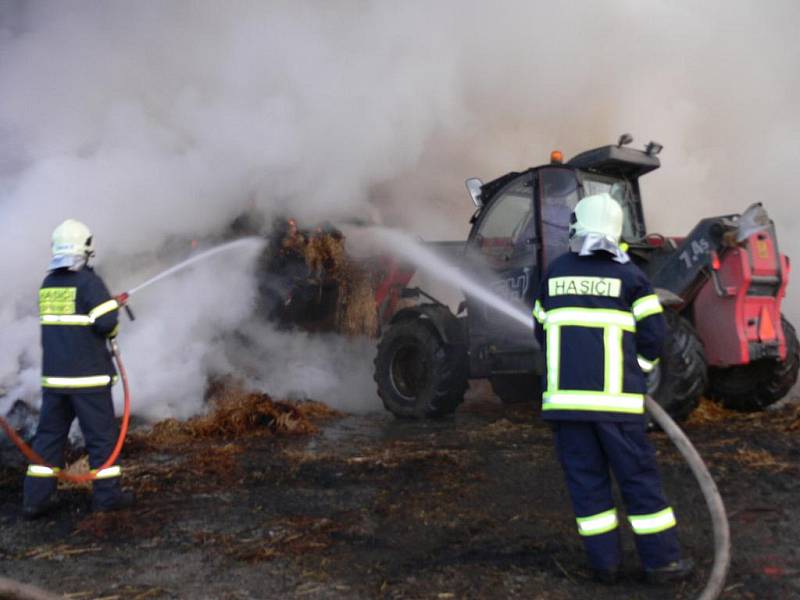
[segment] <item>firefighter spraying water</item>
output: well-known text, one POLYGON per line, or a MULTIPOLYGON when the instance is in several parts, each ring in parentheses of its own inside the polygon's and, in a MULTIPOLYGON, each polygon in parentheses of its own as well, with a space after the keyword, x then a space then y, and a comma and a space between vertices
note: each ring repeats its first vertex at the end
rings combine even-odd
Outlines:
POLYGON ((262 241, 255 238, 239 239, 202 252, 152 277, 129 291, 112 297, 103 281, 94 271, 90 263, 94 256, 93 236, 87 225, 70 218, 55 229, 52 236, 52 259, 39 294, 39 307, 43 349, 42 382, 43 397, 39 423, 32 447, 28 446, 5 420, 0 417, 0 425, 30 461, 24 488, 23 517, 36 520, 60 505, 55 497, 56 481, 62 479, 74 482, 91 481, 93 486, 92 510, 102 512, 127 508, 134 503, 133 495, 120 489, 121 466, 116 463, 126 436, 130 414, 130 394, 127 377, 116 340, 119 327, 118 309, 125 308, 131 320, 135 317, 126 303, 131 295, 202 260, 238 247, 262 245, 262 241), (77 474, 64 471, 64 452, 71 423, 77 417, 86 441, 90 468, 89 473, 77 474), (117 433, 110 388, 119 376, 123 380, 124 406, 122 424, 117 433))
POLYGON ((29 464, 24 490, 23 515, 30 519, 37 518, 52 510, 57 504, 54 498, 57 476, 64 467, 64 451, 72 421, 77 417, 86 441, 93 484, 92 508, 96 511, 109 511, 130 507, 134 501, 132 493, 122 491, 120 484, 121 468, 114 460, 119 451, 118 436, 110 388, 117 375, 109 348, 119 331, 118 312, 125 302, 123 297, 112 297, 103 281, 89 264, 94 255, 93 235, 83 223, 70 219, 55 228, 52 238, 52 259, 48 267, 49 271, 39 291, 39 308, 42 333, 42 408, 32 450, 43 459, 44 464, 29 464))
POLYGON ((612 494, 609 468, 614 472, 624 500, 647 579, 655 583, 688 577, 694 565, 690 559, 681 558, 673 510, 664 497, 654 451, 646 435, 644 414, 645 374, 653 370, 659 359, 665 331, 663 308, 644 274, 619 246, 623 220, 622 208, 608 193, 582 198, 571 215, 570 250, 553 261, 545 273, 533 310, 538 341, 546 350, 547 364, 542 416, 552 425, 558 457, 563 467, 581 537, 596 578, 605 583, 615 583, 622 561, 617 512, 612 494))

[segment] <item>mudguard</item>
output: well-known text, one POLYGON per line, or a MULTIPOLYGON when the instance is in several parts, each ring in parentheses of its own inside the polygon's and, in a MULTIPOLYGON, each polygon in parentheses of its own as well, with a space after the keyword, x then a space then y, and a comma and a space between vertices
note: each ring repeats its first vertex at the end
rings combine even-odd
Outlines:
POLYGON ((401 309, 391 318, 391 324, 407 319, 423 319, 441 338, 444 343, 455 345, 466 345, 466 333, 463 319, 458 318, 445 306, 440 304, 426 303, 401 309))

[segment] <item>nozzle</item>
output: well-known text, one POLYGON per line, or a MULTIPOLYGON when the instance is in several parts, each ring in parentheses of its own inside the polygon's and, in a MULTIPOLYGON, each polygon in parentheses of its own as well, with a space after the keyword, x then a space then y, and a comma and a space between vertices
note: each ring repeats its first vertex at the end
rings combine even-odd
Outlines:
POLYGON ((126 313, 131 321, 135 321, 135 316, 130 308, 127 304, 129 297, 129 293, 123 292, 114 297, 120 306, 125 308, 126 313))

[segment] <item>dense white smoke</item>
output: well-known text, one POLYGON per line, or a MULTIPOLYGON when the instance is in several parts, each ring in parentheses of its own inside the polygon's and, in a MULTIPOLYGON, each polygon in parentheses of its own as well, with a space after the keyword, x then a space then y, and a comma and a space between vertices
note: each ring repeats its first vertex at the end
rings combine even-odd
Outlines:
MULTIPOLYGON (((39 361, 36 292, 48 259, 49 233, 65 217, 79 218, 94 228, 100 269, 115 292, 135 284, 172 260, 163 247, 218 235, 242 210, 252 207, 267 216, 290 213, 308 221, 360 218, 410 230, 428 237, 464 237, 471 208, 462 181, 472 175, 488 178, 544 162, 553 147, 571 154, 614 141, 622 131, 664 143, 663 168, 642 181, 650 230, 683 234, 702 216, 739 211, 753 201, 763 201, 776 221, 783 252, 800 257, 800 242, 788 233, 798 225, 791 174, 800 159, 800 119, 795 106, 800 93, 800 5, 792 0, 769 2, 578 2, 510 1, 491 5, 480 1, 198 2, 8 2, 0 5, 0 282, 0 390, 0 413, 15 396, 36 403, 39 361)), ((222 334, 243 325, 253 304, 252 257, 239 256, 212 263, 150 289, 135 300, 141 317, 120 336, 137 387, 137 405, 150 415, 188 414, 199 405, 205 373, 227 366, 222 334)), ((287 352, 281 359, 267 352, 259 379, 267 391, 291 392, 298 371, 306 376, 305 392, 344 402, 336 390, 367 389, 370 344, 335 342, 365 369, 336 369, 316 340, 303 336, 266 347, 287 352)), ((798 321, 800 314, 790 290, 789 316, 798 321)))

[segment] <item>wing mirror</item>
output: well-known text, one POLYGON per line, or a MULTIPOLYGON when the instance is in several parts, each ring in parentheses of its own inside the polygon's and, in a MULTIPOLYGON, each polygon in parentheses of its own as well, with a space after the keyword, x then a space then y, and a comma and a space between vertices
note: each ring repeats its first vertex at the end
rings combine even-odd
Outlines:
POLYGON ((482 189, 483 183, 481 179, 477 178, 470 178, 465 181, 465 184, 471 197, 473 202, 477 208, 481 208, 483 204, 481 197, 482 193, 482 189))

